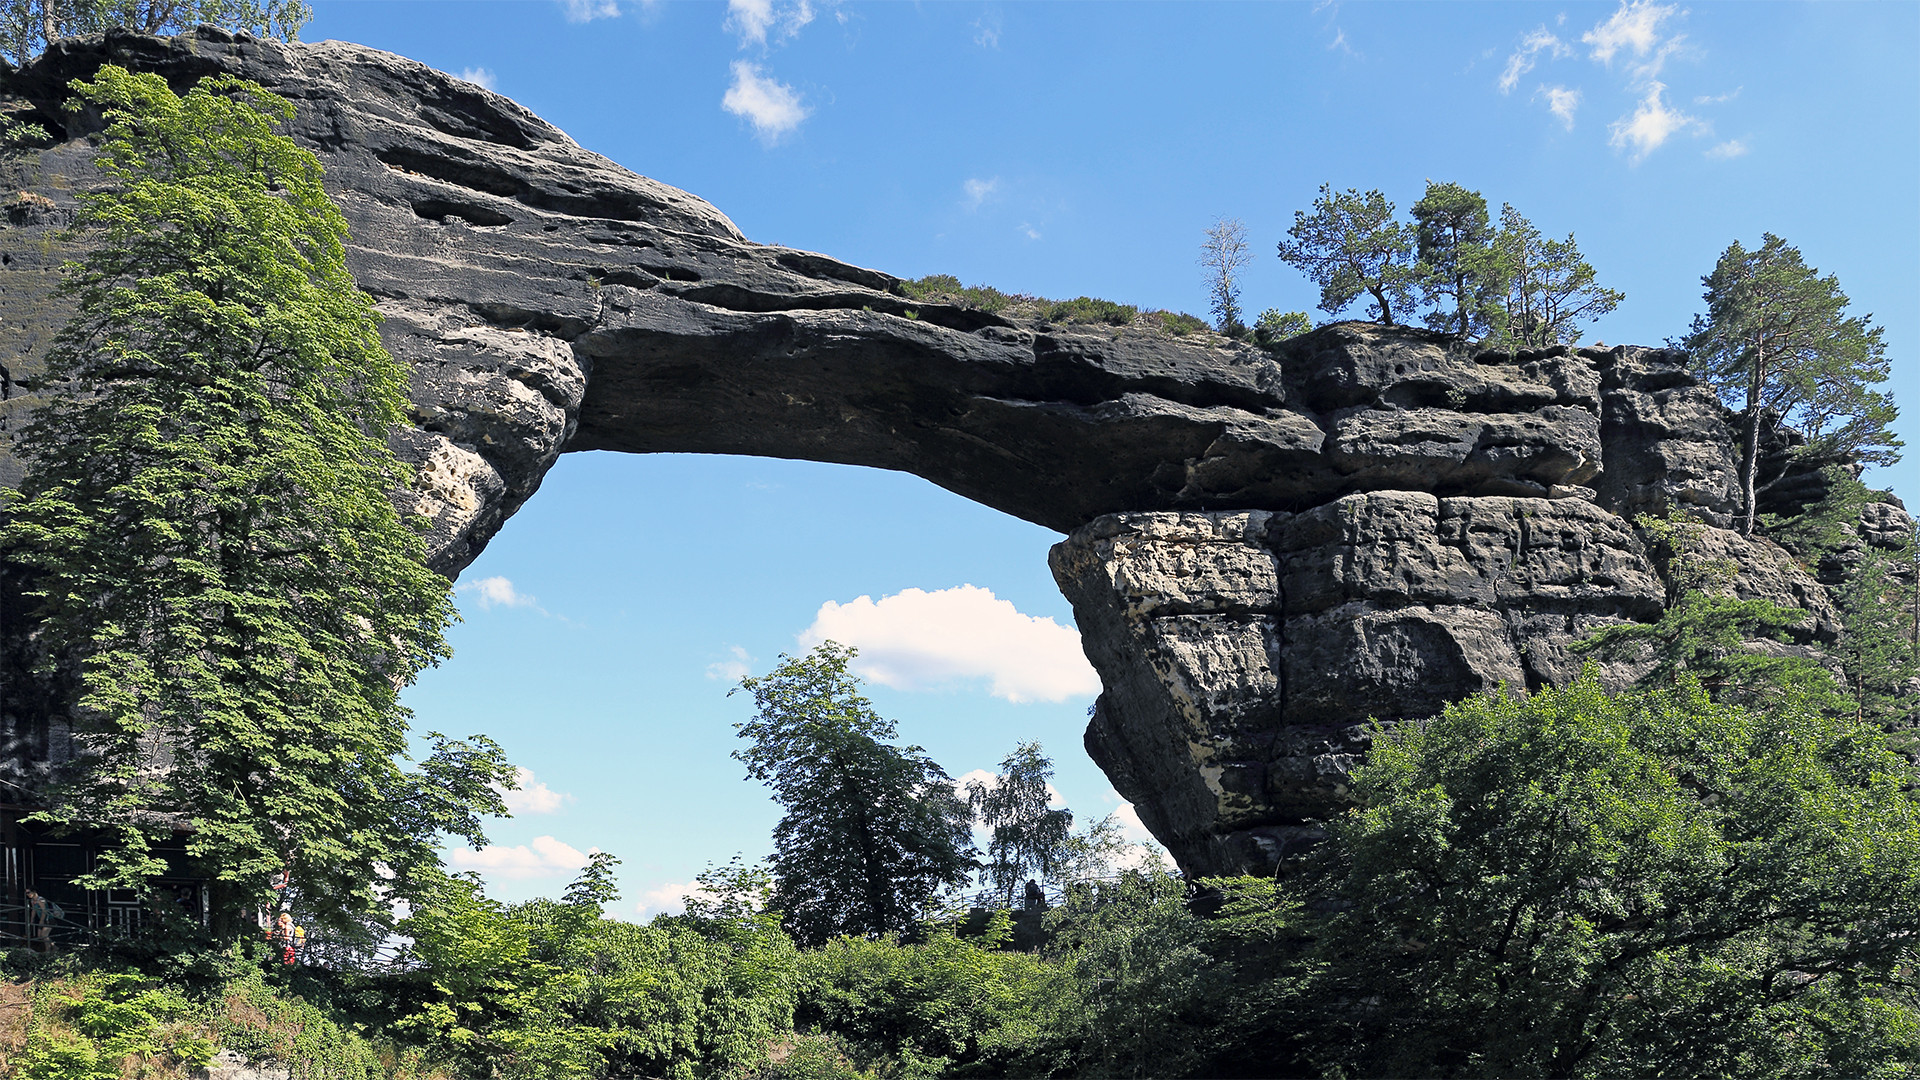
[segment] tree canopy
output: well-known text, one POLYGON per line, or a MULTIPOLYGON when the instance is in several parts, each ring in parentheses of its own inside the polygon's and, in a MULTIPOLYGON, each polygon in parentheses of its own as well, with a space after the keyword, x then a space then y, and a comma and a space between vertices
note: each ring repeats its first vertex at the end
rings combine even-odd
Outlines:
POLYGON ((316 916, 379 909, 382 886, 403 895, 416 870, 436 866, 444 829, 482 843, 478 814, 503 810, 492 785, 512 775, 491 741, 440 742, 419 771, 404 771, 408 714, 397 693, 448 652, 441 631, 453 614, 447 581, 425 567, 423 533, 396 512, 388 494, 411 480, 385 439, 405 417, 408 373, 382 349, 370 298, 355 288, 344 262, 345 221, 322 190, 318 160, 272 128, 291 116, 291 104, 232 76, 208 77, 181 98, 161 78, 108 65, 74 91, 106 114, 99 161, 109 185, 83 196, 78 226, 90 248, 62 286, 78 307, 47 356, 50 378, 68 389, 43 407, 19 440, 30 465, 1 537, 7 558, 31 571, 47 668, 75 664, 78 761, 44 813, 56 821, 114 831, 95 882, 133 888, 162 869, 148 845, 179 830, 218 888, 215 911, 231 915, 285 867, 316 916))
POLYGON ((1425 298, 1434 307, 1424 317, 1430 328, 1471 338, 1481 338, 1491 332, 1500 318, 1506 280, 1495 246, 1495 234, 1484 197, 1455 183, 1428 181, 1424 196, 1409 209, 1415 224, 1416 250, 1425 298))
POLYGON ((1247 243, 1245 224, 1238 219, 1219 218, 1208 229, 1199 264, 1207 270, 1207 281, 1216 327, 1222 334, 1237 335, 1245 331, 1239 300, 1240 291, 1239 280, 1240 271, 1251 261, 1252 255, 1247 243))
POLYGON ((754 696, 756 715, 735 727, 748 744, 733 755, 746 765, 749 777, 766 783, 786 812, 774 830, 772 905, 783 913, 785 926, 798 942, 816 946, 840 934, 873 935, 910 931, 942 891, 964 885, 975 870, 969 813, 948 775, 917 746, 893 746, 896 725, 875 713, 848 667, 856 651, 828 640, 801 658, 786 656, 771 674, 743 679, 738 687, 754 696))
POLYGON ((1595 269, 1582 257, 1572 232, 1564 241, 1548 239, 1533 224, 1510 205, 1502 205, 1500 229, 1494 239, 1494 256, 1505 284, 1505 297, 1500 305, 1490 343, 1509 349, 1577 343, 1582 335, 1579 325, 1607 314, 1626 298, 1623 293, 1597 285, 1595 269))
POLYGON ((311 8, 302 0, 0 0, 0 58, 20 66, 60 39, 117 27, 149 34, 179 33, 202 23, 292 42, 311 19, 311 8))
POLYGON ((1850 302, 1833 274, 1822 278, 1806 264, 1799 250, 1767 232, 1759 248, 1749 251, 1736 241, 1721 254, 1712 273, 1703 278, 1707 311, 1696 316, 1684 344, 1696 369, 1742 417, 1743 531, 1752 532, 1756 521, 1759 493, 1780 477, 1759 478, 1762 425, 1777 424, 1791 427, 1807 438, 1795 457, 1886 464, 1897 460, 1900 443, 1889 427, 1898 415, 1890 393, 1873 389, 1890 375, 1881 327, 1871 325, 1871 316, 1846 315, 1850 302))
POLYGON ((1335 192, 1323 183, 1311 214, 1298 210, 1287 240, 1279 242, 1279 258, 1302 271, 1321 288, 1320 309, 1337 316, 1363 294, 1371 298, 1368 317, 1387 325, 1396 323, 1395 312, 1408 313, 1413 307, 1418 274, 1413 263, 1413 231, 1394 219, 1394 206, 1379 190, 1335 192))

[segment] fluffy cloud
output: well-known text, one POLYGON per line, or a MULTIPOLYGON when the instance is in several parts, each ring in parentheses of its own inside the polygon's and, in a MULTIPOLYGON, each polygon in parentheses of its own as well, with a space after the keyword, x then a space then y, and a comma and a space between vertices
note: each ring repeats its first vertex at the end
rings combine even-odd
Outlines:
POLYGON ((496 89, 496 75, 490 69, 468 67, 458 73, 458 78, 490 90, 496 89))
POLYGON ((1561 120, 1568 131, 1573 130, 1575 113, 1582 99, 1582 91, 1558 86, 1543 86, 1539 92, 1547 98, 1550 111, 1561 120))
POLYGON ((1662 45, 1661 24, 1678 10, 1673 6, 1655 3, 1650 0, 1623 0, 1620 7, 1609 17, 1581 36, 1582 42, 1591 46, 1590 57, 1600 62, 1610 64, 1621 49, 1625 48, 1638 57, 1646 57, 1662 45))
POLYGON ((1535 67, 1537 54, 1547 50, 1550 58, 1568 55, 1572 51, 1543 25, 1527 34, 1523 39, 1518 49, 1510 55, 1497 84, 1502 94, 1511 93, 1522 76, 1535 67))
POLYGON ((722 105, 725 110, 748 120, 763 139, 774 141, 796 128, 811 112, 802 105, 799 95, 789 86, 764 75, 757 65, 744 61, 736 61, 732 63, 733 82, 723 97, 722 105))
POLYGON ((556 813, 567 803, 574 800, 573 795, 553 791, 543 782, 537 782, 531 769, 516 767, 516 789, 501 789, 502 799, 510 813, 517 814, 545 814, 556 813))
POLYGON ((853 667, 864 677, 896 689, 915 690, 982 678, 989 680, 991 695, 1014 702, 1055 701, 1098 693, 1101 684, 1081 651, 1077 630, 1020 613, 1011 602, 995 598, 991 590, 967 585, 929 592, 914 587, 876 601, 865 595, 845 605, 831 601, 823 604, 811 626, 799 638, 807 649, 829 638, 861 650, 853 667))
POLYGON ((567 21, 577 23, 591 22, 597 19, 618 17, 622 12, 615 0, 561 0, 567 21))
POLYGON ((453 848, 448 861, 458 869, 475 870, 487 875, 515 879, 558 876, 575 872, 586 866, 598 849, 593 847, 584 853, 551 836, 540 836, 525 845, 490 845, 477 851, 469 848, 453 848))
POLYGON ((537 608, 537 601, 533 596, 519 592, 508 578, 501 576, 494 576, 460 584, 455 591, 474 596, 479 607, 484 611, 496 606, 507 607, 524 607, 537 608))
POLYGON ((1738 138, 1717 144, 1706 151, 1705 156, 1714 159, 1730 159, 1746 155, 1750 149, 1744 141, 1738 138))
POLYGON ((729 659, 709 664, 706 669, 706 675, 708 679, 737 683, 751 672, 752 657, 741 646, 731 646, 729 659))
POLYGON ((1632 147, 1632 161, 1639 162, 1676 132, 1693 127, 1698 123, 1694 118, 1669 107, 1663 100, 1665 86, 1657 81, 1649 85, 1645 95, 1631 115, 1614 122, 1609 126, 1611 146, 1622 149, 1632 147))
POLYGON ((970 178, 963 182, 964 204, 969 211, 976 209, 997 192, 1000 182, 998 177, 986 180, 970 178))
POLYGON ((814 10, 809 0, 801 0, 797 3, 781 4, 773 0, 729 0, 724 28, 737 34, 742 48, 752 45, 766 46, 770 32, 776 41, 791 38, 814 19, 814 10))
POLYGON ((684 912, 687 898, 695 896, 712 897, 711 893, 697 883, 668 883, 653 889, 643 890, 635 907, 636 914, 644 916, 665 914, 672 915, 684 912))

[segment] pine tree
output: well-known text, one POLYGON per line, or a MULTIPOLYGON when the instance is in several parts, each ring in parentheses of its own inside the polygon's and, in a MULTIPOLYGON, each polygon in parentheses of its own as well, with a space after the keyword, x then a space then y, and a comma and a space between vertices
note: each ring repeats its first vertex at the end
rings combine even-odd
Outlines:
POLYGON ((1311 215, 1297 210, 1289 235, 1293 240, 1279 242, 1279 257, 1303 272, 1321 288, 1320 309, 1337 316, 1364 293, 1373 299, 1367 316, 1385 325, 1395 325, 1395 310, 1405 313, 1413 307, 1413 292, 1419 276, 1413 264, 1413 233, 1407 226, 1394 220, 1394 206, 1379 190, 1333 192, 1329 185, 1322 184, 1311 215))
POLYGON ((1626 298, 1623 293, 1597 285, 1595 269, 1584 259, 1571 232, 1564 241, 1546 239, 1534 225, 1510 205, 1502 205, 1501 226, 1492 243, 1498 276, 1505 281, 1505 294, 1489 342, 1507 350, 1577 343, 1581 338, 1580 323, 1593 321, 1613 310, 1626 298))
POLYGON ((205 24, 291 41, 312 17, 311 8, 301 0, 0 0, 0 58, 21 66, 60 39, 116 27, 148 34, 178 33, 205 24))
POLYGON ((1749 252, 1737 241, 1729 246, 1703 281, 1708 312, 1696 316, 1684 344, 1701 376, 1741 415, 1743 531, 1751 534, 1756 523, 1759 495, 1769 484, 1758 477, 1762 426, 1783 423, 1807 437, 1796 456, 1831 461, 1843 459, 1872 464, 1891 464, 1901 443, 1889 429, 1897 414, 1890 394, 1870 388, 1887 380, 1889 373, 1882 328, 1870 325, 1871 316, 1846 316, 1849 301, 1833 274, 1823 278, 1806 265, 1799 250, 1769 232, 1758 249, 1749 252))
POLYGON ((856 651, 828 640, 800 659, 783 655, 781 665, 768 675, 743 679, 738 687, 755 697, 756 716, 735 728, 750 744, 733 755, 746 765, 749 777, 766 783, 786 812, 774 831, 775 851, 770 860, 776 884, 771 906, 783 912, 786 929, 803 945, 819 945, 842 933, 875 936, 911 930, 943 890, 966 884, 974 869, 969 810, 954 792, 951 778, 918 747, 891 745, 897 726, 875 713, 847 667, 856 651))
POLYGON ((1486 337, 1498 320, 1507 281, 1494 246, 1495 234, 1484 197, 1457 184, 1428 182, 1424 196, 1409 209, 1415 222, 1417 260, 1426 300, 1436 308, 1424 316, 1429 328, 1470 338, 1486 337))
POLYGON ((30 467, 0 538, 10 560, 31 570, 47 665, 77 664, 74 715, 80 758, 43 813, 49 820, 111 833, 93 884, 135 889, 163 868, 149 846, 186 828, 188 849, 216 882, 216 914, 227 919, 263 892, 270 875, 288 868, 314 919, 383 910, 382 887, 401 896, 420 871, 435 868, 443 829, 482 843, 477 814, 502 810, 492 784, 512 777, 492 742, 441 743, 417 773, 403 770, 408 714, 397 696, 422 668, 448 655, 441 631, 453 614, 446 581, 425 567, 423 533, 396 513, 388 495, 411 478, 385 444, 388 431, 404 421, 409 374, 382 349, 370 299, 355 288, 344 263, 345 221, 322 190, 318 160, 272 128, 292 116, 291 104, 232 76, 208 77, 181 99, 160 77, 107 66, 74 90, 106 116, 98 160, 110 184, 83 197, 79 225, 91 253, 69 268, 65 289, 78 308, 48 354, 49 382, 65 385, 21 436, 30 467))

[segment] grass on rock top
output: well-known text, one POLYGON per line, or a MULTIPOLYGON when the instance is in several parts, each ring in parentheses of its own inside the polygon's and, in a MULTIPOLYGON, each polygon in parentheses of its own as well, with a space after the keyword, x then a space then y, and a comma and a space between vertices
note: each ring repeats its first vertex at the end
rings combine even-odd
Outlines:
POLYGON ((1061 301, 1023 294, 1005 292, 987 285, 965 286, 954 275, 938 274, 900 283, 899 292, 911 299, 953 305, 1002 315, 1010 318, 1041 323, 1135 325, 1139 319, 1145 326, 1179 336, 1212 329, 1206 321, 1186 313, 1158 310, 1142 311, 1135 306, 1085 296, 1061 301))

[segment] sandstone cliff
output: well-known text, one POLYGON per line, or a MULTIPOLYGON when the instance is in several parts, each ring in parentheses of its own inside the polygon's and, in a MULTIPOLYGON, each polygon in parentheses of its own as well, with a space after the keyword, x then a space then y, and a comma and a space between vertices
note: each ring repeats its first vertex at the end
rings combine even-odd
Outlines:
MULTIPOLYGON (((1069 534, 1051 556, 1103 685, 1087 747, 1187 871, 1212 874, 1265 865, 1341 803, 1345 772, 1365 748, 1365 720, 1419 717, 1468 692, 1565 681, 1577 668, 1564 645, 1598 625, 1657 616, 1665 587, 1631 516, 1679 507, 1722 527, 1733 509, 1733 449, 1725 411, 1671 352, 1628 347, 1479 355, 1437 334, 1348 323, 1323 328, 1266 353, 1213 335, 1021 322, 970 308, 910 301, 895 277, 809 252, 751 243, 713 206, 593 155, 510 100, 408 60, 350 44, 281 45, 207 30, 170 40, 125 34, 66 41, 22 71, 0 69, 0 112, 46 126, 52 146, 0 152, 0 483, 20 474, 6 440, 45 393, 36 358, 64 317, 53 291, 76 192, 94 183, 85 117, 62 112, 65 83, 109 60, 186 85, 214 71, 253 79, 297 104, 291 135, 317 153, 353 233, 349 264, 384 316, 387 347, 415 367, 413 427, 394 436, 419 478, 398 500, 430 518, 433 565, 457 575, 534 490, 561 451, 753 453, 908 470, 973 500, 1069 534)), ((1835 619, 1822 587, 1774 545, 1716 529, 1709 544, 1745 565, 1740 591, 1809 609, 1808 640, 1831 638, 1835 619)), ((15 661, 0 692, 16 772, 60 756, 61 725, 15 661)), ((1 638, 20 648, 16 597, 0 596, 1 638)))

